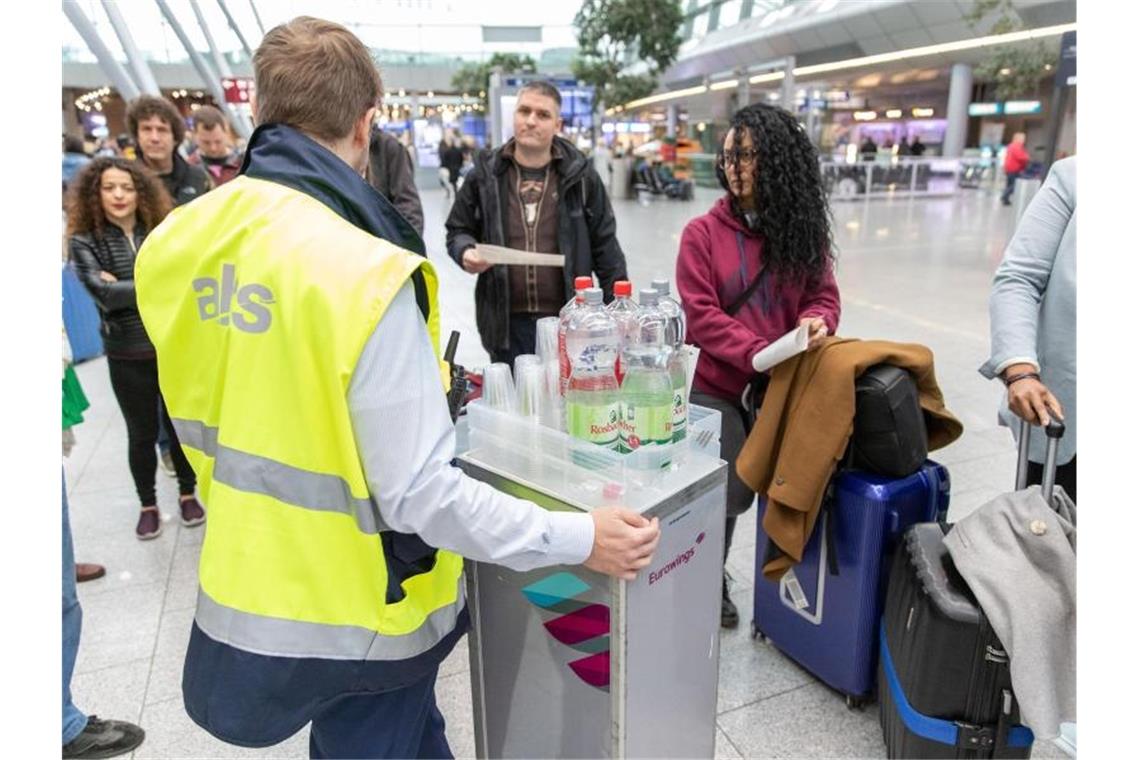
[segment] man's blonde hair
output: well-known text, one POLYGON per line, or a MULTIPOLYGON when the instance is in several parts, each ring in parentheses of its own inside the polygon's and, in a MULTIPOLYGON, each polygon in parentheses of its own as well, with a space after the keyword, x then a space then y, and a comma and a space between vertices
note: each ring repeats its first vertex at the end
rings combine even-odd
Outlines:
POLYGON ((346 28, 333 22, 306 16, 302 16, 273 28, 265 36, 253 57, 258 123, 284 123, 323 141, 332 142, 348 137, 357 121, 368 109, 379 105, 382 93, 381 77, 368 50, 359 39, 346 28))

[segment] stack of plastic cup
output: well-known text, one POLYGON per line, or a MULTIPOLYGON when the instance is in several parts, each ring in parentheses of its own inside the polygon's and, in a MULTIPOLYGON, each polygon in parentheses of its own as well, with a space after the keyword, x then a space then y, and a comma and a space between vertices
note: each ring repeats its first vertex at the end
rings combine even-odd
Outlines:
POLYGON ((518 413, 521 418, 538 423, 551 402, 546 390, 545 368, 537 359, 532 362, 527 362, 521 365, 517 365, 516 382, 518 405, 518 413))
POLYGON ((564 416, 562 412, 562 397, 559 390, 560 374, 558 339, 559 319, 555 317, 546 317, 537 321, 536 353, 540 358, 545 372, 544 391, 548 399, 542 410, 539 421, 545 426, 560 430, 564 428, 564 416))
POLYGON ((536 354, 521 354, 516 357, 514 365, 514 376, 517 389, 519 386, 519 379, 524 368, 528 366, 541 365, 541 360, 536 354))
POLYGON ((553 361, 557 362, 559 358, 558 351, 558 335, 559 319, 555 317, 546 317, 536 321, 536 343, 535 354, 544 362, 553 361))
POLYGON ((488 407, 502 412, 513 413, 517 410, 517 399, 515 386, 512 378, 510 365, 503 363, 494 363, 487 366, 484 371, 482 396, 488 407))

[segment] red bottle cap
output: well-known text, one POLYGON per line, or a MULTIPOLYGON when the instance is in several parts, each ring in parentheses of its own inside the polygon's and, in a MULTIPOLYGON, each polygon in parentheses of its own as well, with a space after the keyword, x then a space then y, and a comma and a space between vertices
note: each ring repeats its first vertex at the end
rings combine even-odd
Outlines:
POLYGON ((625 489, 622 484, 614 482, 608 482, 603 487, 603 499, 608 502, 614 502, 623 498, 625 494, 625 489))
POLYGON ((614 295, 617 296, 632 297, 632 283, 628 281, 622 280, 614 282, 614 295))
POLYGON ((593 281, 592 277, 586 276, 580 276, 575 278, 574 286, 576 291, 580 291, 589 288, 593 286, 593 281))

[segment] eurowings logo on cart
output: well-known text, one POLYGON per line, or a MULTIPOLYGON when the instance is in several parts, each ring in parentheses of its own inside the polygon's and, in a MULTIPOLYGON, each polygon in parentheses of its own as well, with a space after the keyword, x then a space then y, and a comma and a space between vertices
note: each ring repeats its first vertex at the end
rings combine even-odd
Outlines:
POLYGON ((559 572, 523 588, 522 592, 528 601, 542 611, 545 627, 552 637, 560 643, 586 655, 567 664, 584 683, 608 693, 610 681, 610 608, 606 605, 579 600, 591 587, 571 572, 559 572))
POLYGON ((697 545, 702 543, 705 537, 705 533, 701 532, 696 538, 693 546, 675 557, 669 562, 658 570, 649 572, 649 585, 652 585, 662 579, 672 571, 687 564, 694 557, 697 545))

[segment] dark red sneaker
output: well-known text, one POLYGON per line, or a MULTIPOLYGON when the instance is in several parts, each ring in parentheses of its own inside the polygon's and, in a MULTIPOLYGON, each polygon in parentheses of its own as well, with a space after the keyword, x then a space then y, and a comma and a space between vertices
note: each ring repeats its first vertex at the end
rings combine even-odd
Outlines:
POLYGON ((157 507, 148 507, 141 510, 139 520, 136 527, 136 537, 140 540, 150 540, 156 538, 161 534, 162 528, 159 511, 157 507))
POLYGON ((101 565, 90 563, 76 563, 76 579, 78 583, 86 582, 100 578, 105 575, 105 568, 101 565))
POLYGON ((188 499, 180 501, 180 511, 182 524, 187 527, 193 527, 201 524, 206 520, 204 509, 196 498, 192 497, 188 499))

